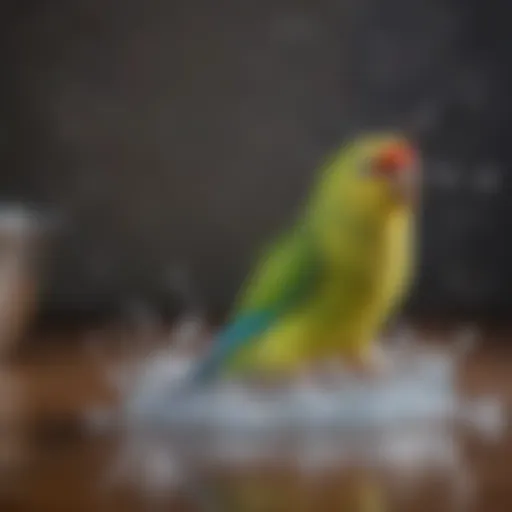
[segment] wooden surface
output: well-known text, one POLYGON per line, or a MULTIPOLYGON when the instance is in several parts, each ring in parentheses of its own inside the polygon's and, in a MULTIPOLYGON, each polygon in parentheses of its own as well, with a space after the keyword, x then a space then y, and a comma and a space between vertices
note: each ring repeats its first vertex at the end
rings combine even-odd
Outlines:
MULTIPOLYGON (((127 340, 122 336, 95 331, 42 339, 10 363, 6 363, 0 375, 0 511, 28 511, 32 512, 117 511, 123 512, 165 510, 185 511, 206 510, 243 512, 302 511, 334 511, 363 512, 390 511, 421 512, 448 511, 503 512, 512 510, 512 435, 492 443, 461 432, 455 432, 453 443, 460 447, 465 462, 450 472, 431 470, 412 478, 414 465, 400 473, 369 467, 332 467, 316 471, 278 460, 273 464, 232 468, 215 465, 189 468, 186 477, 174 478, 159 488, 153 486, 153 493, 144 492, 144 482, 149 473, 143 468, 136 473, 112 471, 123 445, 121 434, 91 435, 80 422, 80 415, 87 406, 111 401, 113 394, 105 381, 104 372, 110 361, 116 361, 125 349, 127 340), (110 348, 99 358, 98 348, 106 343, 110 348)), ((488 339, 483 350, 473 356, 465 366, 461 381, 468 392, 497 392, 509 403, 512 399, 512 349, 488 339)))

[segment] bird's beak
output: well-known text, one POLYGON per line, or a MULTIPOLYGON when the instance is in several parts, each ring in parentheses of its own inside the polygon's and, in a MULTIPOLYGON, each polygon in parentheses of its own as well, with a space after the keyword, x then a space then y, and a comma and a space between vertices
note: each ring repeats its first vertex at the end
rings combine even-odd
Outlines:
POLYGON ((416 204, 419 193, 419 170, 416 168, 412 168, 406 170, 393 178, 393 191, 399 203, 404 204, 416 204))

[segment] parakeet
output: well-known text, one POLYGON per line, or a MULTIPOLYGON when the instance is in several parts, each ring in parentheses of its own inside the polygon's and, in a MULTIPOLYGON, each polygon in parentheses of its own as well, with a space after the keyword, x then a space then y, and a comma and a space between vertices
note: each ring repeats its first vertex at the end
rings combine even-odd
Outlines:
POLYGON ((338 358, 343 361, 355 363, 362 368, 371 367, 378 334, 388 319, 400 305, 413 281, 415 256, 415 223, 420 172, 419 157, 416 148, 400 133, 374 133, 359 136, 343 146, 329 158, 319 171, 319 178, 296 223, 265 250, 242 287, 226 325, 217 335, 211 348, 194 372, 194 382, 201 382, 227 375, 252 374, 273 376, 293 373, 321 361, 338 358))

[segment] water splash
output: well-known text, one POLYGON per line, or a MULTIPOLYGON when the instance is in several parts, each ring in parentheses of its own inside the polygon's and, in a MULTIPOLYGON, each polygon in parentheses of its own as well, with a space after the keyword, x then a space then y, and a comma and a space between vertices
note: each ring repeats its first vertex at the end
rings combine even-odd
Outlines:
POLYGON ((489 431, 498 431, 503 424, 500 404, 491 398, 484 401, 465 399, 458 391, 456 384, 457 371, 463 357, 474 345, 477 334, 473 328, 466 328, 457 333, 451 350, 419 343, 407 330, 401 329, 385 352, 388 370, 385 376, 376 381, 362 380, 341 367, 333 379, 331 371, 328 387, 316 382, 298 381, 296 385, 273 391, 252 388, 233 381, 221 383, 178 398, 175 392, 194 366, 196 357, 187 352, 186 347, 193 345, 204 330, 202 318, 185 316, 171 334, 169 344, 151 353, 142 361, 132 364, 117 381, 121 397, 117 418, 126 425, 186 430, 197 428, 203 431, 230 433, 234 431, 260 432, 297 431, 314 429, 355 430, 373 428, 378 429, 445 421, 459 422, 489 431))
POLYGON ((443 474, 462 493, 471 477, 464 463, 461 441, 453 426, 458 424, 495 439, 505 426, 502 405, 493 398, 468 400, 457 389, 458 368, 479 337, 477 330, 469 325, 456 332, 450 350, 421 343, 410 328, 402 327, 390 336, 385 354, 389 362, 389 373, 381 382, 362 381, 339 367, 334 381, 331 374, 328 387, 308 380, 282 390, 265 391, 244 386, 236 382, 226 382, 178 400, 174 392, 193 367, 196 357, 186 348, 195 347, 205 331, 205 321, 199 317, 186 315, 176 326, 161 349, 152 352, 142 361, 126 370, 119 408, 100 422, 96 416, 96 427, 112 426, 113 420, 120 427, 124 440, 113 468, 108 471, 109 482, 120 480, 138 484, 151 500, 178 489, 197 494, 194 485, 203 467, 248 468, 277 462, 284 467, 293 466, 308 475, 324 469, 346 467, 382 467, 402 484, 410 486, 430 474, 443 474))

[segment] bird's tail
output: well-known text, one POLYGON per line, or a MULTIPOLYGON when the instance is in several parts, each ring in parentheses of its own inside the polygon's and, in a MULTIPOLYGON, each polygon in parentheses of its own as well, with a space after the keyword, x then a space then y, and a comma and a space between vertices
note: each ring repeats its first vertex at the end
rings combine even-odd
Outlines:
POLYGON ((187 382, 188 386, 193 387, 202 386, 209 383, 218 378, 228 362, 237 350, 253 340, 266 329, 274 320, 276 313, 267 311, 258 311, 245 314, 236 319, 218 333, 210 351, 197 365, 193 370, 187 382))

